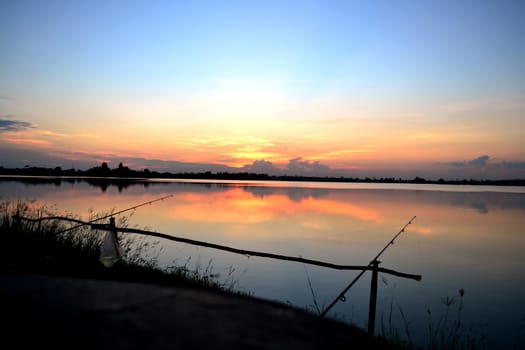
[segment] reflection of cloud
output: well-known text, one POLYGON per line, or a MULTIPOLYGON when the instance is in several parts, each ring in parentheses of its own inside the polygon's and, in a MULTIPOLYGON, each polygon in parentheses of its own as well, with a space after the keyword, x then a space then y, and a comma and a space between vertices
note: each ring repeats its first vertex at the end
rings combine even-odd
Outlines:
POLYGON ((357 205, 338 201, 328 200, 309 199, 301 203, 304 203, 304 207, 311 211, 324 214, 345 216, 358 218, 363 221, 381 222, 380 215, 376 210, 370 209, 357 205))
POLYGON ((437 233, 435 230, 429 227, 411 227, 410 230, 416 233, 423 235, 427 235, 437 233))
POLYGON ((291 201, 298 202, 304 199, 311 198, 317 199, 328 196, 330 190, 324 189, 313 188, 291 187, 270 187, 248 186, 244 186, 243 190, 250 193, 254 196, 260 198, 264 198, 271 195, 277 195, 275 194, 286 195, 291 201))
MULTIPOLYGON (((286 216, 309 215, 314 213, 326 215, 331 215, 356 218, 363 221, 381 222, 379 212, 361 206, 334 200, 309 198, 301 201, 293 201, 287 196, 279 194, 266 196, 264 198, 255 197, 240 188, 236 188, 222 194, 188 194, 176 197, 178 203, 172 212, 174 217, 195 221, 219 223, 232 223, 249 224, 267 222, 286 216)), ((311 222, 311 216, 308 221, 311 222)))
POLYGON ((24 130, 32 128, 35 128, 30 123, 16 120, 12 119, 6 119, 10 117, 11 116, 5 116, 0 118, 0 132, 5 131, 15 131, 24 130))
POLYGON ((482 214, 486 214, 489 212, 486 204, 482 202, 475 202, 471 204, 471 207, 476 210, 480 213, 482 214))
POLYGON ((317 221, 313 221, 307 220, 301 223, 302 228, 303 227, 308 228, 306 229, 321 230, 325 230, 327 226, 317 221))
POLYGON ((267 199, 257 199, 239 189, 233 189, 225 195, 195 194, 188 194, 183 196, 177 197, 177 201, 182 204, 177 204, 171 214, 175 217, 194 221, 220 223, 235 223, 248 224, 264 222, 273 220, 278 214, 278 209, 284 206, 283 199, 286 203, 285 197, 273 197, 272 203, 267 199))

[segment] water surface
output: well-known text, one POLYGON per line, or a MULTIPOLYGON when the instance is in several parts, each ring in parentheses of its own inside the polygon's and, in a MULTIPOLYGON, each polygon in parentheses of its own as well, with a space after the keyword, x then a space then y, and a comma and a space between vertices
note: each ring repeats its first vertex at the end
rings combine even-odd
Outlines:
MULTIPOLYGON (((167 195, 172 197, 127 213, 133 225, 175 235, 239 248, 307 258, 348 265, 366 265, 413 216, 418 216, 380 258, 381 266, 403 272, 423 275, 421 282, 380 274, 376 329, 378 333, 393 326, 404 336, 407 323, 412 340, 425 346, 429 339, 428 327, 435 324, 445 313, 444 298, 453 298, 448 317, 455 320, 459 317, 465 327, 462 334, 475 336, 480 347, 525 347, 525 257, 525 193, 524 188, 472 186, 272 182, 204 181, 164 181, 110 184, 93 179, 89 182, 70 179, 48 179, 39 183, 4 178, 0 183, 1 200, 20 200, 33 199, 59 212, 78 214, 87 220, 90 211, 103 212, 122 209, 167 195), (458 292, 461 288, 466 292, 462 299, 458 292)), ((183 265, 215 275, 225 283, 235 283, 236 288, 264 298, 286 302, 313 310, 328 305, 345 286, 357 275, 358 271, 336 271, 308 265, 240 255, 155 239, 158 243, 153 252, 163 266, 183 265)), ((329 315, 366 328, 371 274, 367 273, 346 295, 346 302, 338 302, 329 315)))

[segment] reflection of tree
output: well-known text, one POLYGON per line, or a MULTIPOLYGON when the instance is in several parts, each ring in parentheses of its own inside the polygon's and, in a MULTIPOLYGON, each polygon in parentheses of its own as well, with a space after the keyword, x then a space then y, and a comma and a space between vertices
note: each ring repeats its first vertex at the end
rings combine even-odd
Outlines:
POLYGON ((486 204, 482 202, 473 202, 475 203, 471 203, 471 207, 476 210, 480 213, 487 214, 489 211, 486 204))
POLYGON ((510 208, 525 209, 525 194, 519 193, 491 192, 456 192, 452 190, 450 191, 398 191, 395 197, 396 201, 411 202, 422 201, 429 204, 444 206, 450 206, 469 209, 470 210, 474 209, 481 214, 486 214, 495 208, 509 209, 510 208))
POLYGON ((289 187, 275 187, 253 186, 243 186, 243 191, 250 193, 257 198, 263 198, 266 196, 275 195, 279 194, 288 196, 289 199, 295 202, 300 202, 301 200, 310 198, 317 199, 329 196, 330 189, 311 188, 289 187))

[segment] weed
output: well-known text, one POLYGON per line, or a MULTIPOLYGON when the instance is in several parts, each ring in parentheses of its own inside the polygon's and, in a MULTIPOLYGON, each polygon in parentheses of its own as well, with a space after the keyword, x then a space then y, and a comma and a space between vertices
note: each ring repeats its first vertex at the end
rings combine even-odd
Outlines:
MULTIPOLYGON (((124 235, 120 237, 119 242, 125 253, 123 259, 110 268, 105 268, 99 261, 100 248, 105 231, 93 230, 88 226, 57 219, 33 220, 57 216, 80 220, 80 218, 70 213, 57 213, 55 208, 37 204, 33 201, 12 203, 8 202, 0 202, 0 237, 5 247, 9 247, 0 257, 0 268, 6 271, 32 272, 94 278, 122 280, 213 289, 219 291, 232 290, 236 282, 233 277, 234 268, 230 270, 228 277, 231 288, 217 282, 217 275, 212 272, 213 267, 211 259, 203 270, 199 264, 194 271, 187 268, 191 258, 183 266, 159 267, 158 256, 162 250, 157 241, 153 241, 148 237, 132 235, 124 235), (21 216, 32 220, 21 220, 21 216)), ((129 223, 129 216, 118 216, 117 227, 127 227, 129 223)), ((89 210, 89 221, 109 216, 89 210)))
MULTIPOLYGON (((475 349, 480 347, 482 340, 472 336, 472 329, 466 328, 462 320, 462 314, 464 306, 464 299, 465 292, 462 288, 458 290, 459 298, 447 296, 440 299, 444 309, 436 319, 431 310, 427 308, 428 322, 428 342, 425 349, 430 350, 448 350, 475 349)), ((406 316, 401 306, 392 298, 388 315, 387 320, 381 315, 381 331, 380 336, 397 345, 404 349, 423 349, 423 347, 414 344, 410 330, 410 322, 406 316), (397 327, 393 324, 394 304, 397 306, 397 310, 402 320, 405 335, 401 336, 397 327)))
POLYGON ((316 313, 319 315, 321 315, 325 307, 324 303, 322 307, 320 307, 317 300, 317 296, 312 286, 312 284, 308 273, 305 267, 305 271, 309 288, 313 301, 313 305, 316 313))

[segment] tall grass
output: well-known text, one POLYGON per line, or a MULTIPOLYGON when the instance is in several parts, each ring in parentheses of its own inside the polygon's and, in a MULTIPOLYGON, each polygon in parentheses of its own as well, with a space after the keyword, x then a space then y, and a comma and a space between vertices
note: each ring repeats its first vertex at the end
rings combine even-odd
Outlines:
POLYGON ((389 310, 386 316, 381 314, 380 329, 379 336, 397 345, 402 349, 450 350, 455 350, 478 349, 485 348, 482 337, 479 333, 476 337, 472 332, 472 329, 467 327, 462 320, 462 316, 464 305, 464 298, 465 292, 462 288, 458 290, 459 298, 448 296, 441 298, 442 309, 437 311, 435 315, 430 309, 426 309, 428 319, 427 329, 428 333, 426 345, 415 344, 412 338, 410 327, 411 322, 409 321, 400 305, 392 299, 389 310), (395 311, 399 312, 402 322, 401 326, 392 322, 395 311), (403 331, 398 330, 402 327, 403 331))
MULTIPOLYGON (((401 305, 392 297, 388 310, 380 315, 379 328, 377 336, 400 350, 412 350, 416 349, 435 350, 454 350, 483 349, 487 348, 482 334, 474 335, 473 329, 466 326, 463 321, 464 298, 465 292, 462 287, 458 292, 459 298, 447 296, 440 299, 443 308, 434 315, 430 309, 427 309, 428 323, 427 327, 428 335, 427 345, 415 344, 413 337, 414 335, 411 330, 412 323, 407 316, 401 305)), ((309 276, 305 268, 307 283, 312 299, 313 304, 306 307, 305 310, 315 313, 320 315, 324 306, 321 307, 309 276)), ((388 282, 386 278, 382 277, 382 282, 388 286, 388 282)), ((346 322, 343 317, 337 317, 342 321, 346 322)))
MULTIPOLYGON (((88 227, 82 226, 72 230, 66 231, 73 224, 58 220, 40 221, 36 222, 17 219, 15 215, 36 219, 56 214, 50 212, 50 208, 31 202, 2 202, 0 206, 0 236, 4 250, 0 260, 3 268, 10 270, 29 270, 37 272, 44 270, 58 272, 76 271, 81 272, 98 266, 97 262, 102 235, 100 232, 91 232, 88 227)), ((76 218, 70 215, 66 216, 76 218)))
MULTIPOLYGON (((221 284, 212 272, 211 261, 203 270, 199 265, 193 270, 188 269, 186 265, 160 268, 158 260, 158 255, 162 249, 158 241, 153 241, 148 237, 137 235, 121 235, 119 242, 125 252, 124 258, 110 268, 106 268, 99 260, 101 246, 105 231, 92 230, 89 226, 57 219, 39 221, 21 220, 16 217, 39 219, 52 216, 58 216, 81 220, 79 216, 69 213, 58 213, 55 208, 30 201, 16 203, 5 201, 0 203, 0 239, 4 248, 0 258, 0 271, 11 272, 42 273, 94 278, 133 281, 187 287, 200 287, 222 291, 233 292, 234 284, 231 271, 227 280, 221 284)), ((117 227, 128 227, 130 216, 118 216, 117 227)), ((109 214, 90 211, 88 221, 107 216, 109 214)))

